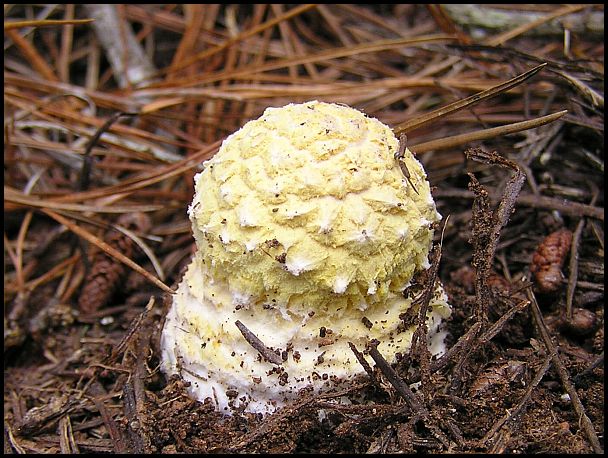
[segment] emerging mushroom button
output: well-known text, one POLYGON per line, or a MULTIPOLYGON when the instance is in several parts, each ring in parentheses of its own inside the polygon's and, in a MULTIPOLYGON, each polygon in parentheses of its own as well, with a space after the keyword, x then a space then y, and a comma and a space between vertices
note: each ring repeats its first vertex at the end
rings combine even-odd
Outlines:
MULTIPOLYGON (((423 168, 407 148, 402 159, 410 174, 408 183, 394 157, 399 145, 390 127, 347 106, 314 101, 267 109, 261 117, 248 123, 224 141, 219 151, 195 178, 195 196, 188 210, 198 248, 175 294, 162 334, 162 369, 168 374, 177 373, 190 384, 190 394, 201 401, 209 397, 219 410, 229 414, 233 408, 251 412, 270 413, 297 397, 300 390, 311 386, 317 393, 347 382, 363 371, 347 342, 361 348, 371 339, 380 340, 379 351, 389 359, 409 349, 414 328, 406 328, 398 316, 412 306, 412 297, 403 293, 416 273, 427 268, 433 233, 432 223, 440 220, 423 168)), ((442 286, 438 284, 428 312, 429 342, 432 354, 443 353, 443 335, 439 323, 451 313, 442 286)))

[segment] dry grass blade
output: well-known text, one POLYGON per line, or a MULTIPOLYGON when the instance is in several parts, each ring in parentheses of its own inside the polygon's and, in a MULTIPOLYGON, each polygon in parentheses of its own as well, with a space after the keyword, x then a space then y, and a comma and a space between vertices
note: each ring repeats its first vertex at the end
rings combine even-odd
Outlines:
POLYGON ((276 17, 266 22, 231 39, 227 40, 217 47, 202 52, 170 67, 172 71, 180 70, 199 60, 210 57, 219 52, 247 38, 257 34, 280 23, 298 15, 317 6, 314 4, 305 4, 288 11, 284 14, 276 17))
POLYGON ((568 110, 564 110, 555 113, 530 120, 510 124, 506 125, 443 138, 412 145, 411 149, 417 153, 423 153, 434 150, 442 150, 447 149, 477 141, 485 140, 523 131, 541 126, 557 120, 566 114, 568 110))
POLYGON ((212 156, 220 145, 221 140, 219 140, 178 162, 168 165, 146 175, 126 180, 122 184, 106 187, 102 187, 88 191, 81 192, 54 198, 53 202, 72 202, 118 194, 125 194, 151 185, 158 182, 180 174, 190 170, 198 165, 204 160, 212 156))
POLYGON ((45 27, 67 25, 78 25, 91 23, 95 19, 76 19, 72 20, 34 20, 16 21, 12 21, 4 22, 4 31, 20 28, 29 27, 45 27))
POLYGON ((19 193, 13 189, 4 187, 5 199, 5 210, 13 210, 24 207, 41 208, 70 211, 83 212, 106 213, 110 214, 121 213, 148 212, 156 211, 166 207, 166 206, 158 204, 140 205, 113 205, 111 206, 75 204, 55 202, 49 199, 44 199, 34 196, 19 193))
POLYGON ((142 275, 148 280, 166 292, 173 294, 174 291, 157 278, 152 275, 133 261, 112 247, 89 232, 68 220, 68 219, 48 209, 42 209, 43 212, 61 224, 65 225, 71 231, 98 247, 110 256, 121 262, 142 275))
MULTIPOLYGON (((224 80, 240 78, 250 79, 251 75, 303 64, 321 62, 334 59, 406 47, 412 47, 437 42, 454 41, 453 37, 443 34, 437 34, 412 38, 385 39, 359 45, 340 47, 300 56, 282 59, 276 59, 261 65, 243 66, 235 70, 225 69, 216 73, 210 73, 206 76, 198 76, 191 78, 171 81, 171 85, 177 85, 182 88, 194 85, 208 84, 224 80)), ((166 82, 148 86, 152 88, 167 86, 166 82)), ((138 93, 145 95, 151 94, 150 90, 143 89, 138 93)))
POLYGON ((500 94, 522 83, 536 74, 548 64, 543 63, 515 77, 510 80, 493 87, 430 112, 412 119, 393 127, 393 130, 397 136, 402 133, 408 133, 438 120, 445 116, 471 106, 500 94))
POLYGON ((540 25, 561 16, 577 12, 589 6, 587 5, 567 5, 554 12, 538 19, 525 24, 523 24, 509 31, 487 40, 486 44, 493 46, 499 46, 519 35, 540 25))

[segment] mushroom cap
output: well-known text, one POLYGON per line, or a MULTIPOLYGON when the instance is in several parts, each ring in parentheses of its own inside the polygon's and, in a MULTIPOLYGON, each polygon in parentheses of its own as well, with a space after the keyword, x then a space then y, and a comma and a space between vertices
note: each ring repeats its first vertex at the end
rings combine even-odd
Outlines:
MULTIPOLYGON (((433 223, 440 220, 421 163, 406 149, 402 159, 410 175, 407 181, 395 157, 399 144, 391 129, 379 121, 347 106, 314 101, 267 109, 261 117, 249 122, 225 140, 218 152, 195 178, 195 196, 188 210, 198 249, 177 291, 162 334, 162 369, 168 373, 178 373, 191 384, 189 391, 197 399, 211 398, 219 409, 230 414, 230 407, 241 406, 250 412, 270 412, 297 396, 300 389, 310 387, 317 391, 337 386, 364 371, 347 343, 351 342, 361 350, 370 339, 380 340, 379 350, 390 360, 409 348, 414 327, 406 328, 399 316, 413 305, 413 296, 404 293, 416 273, 428 268, 428 253, 432 243, 433 223), (282 357, 282 364, 269 363, 249 344, 235 324, 237 320, 282 357)), ((442 352, 441 320, 449 315, 450 307, 441 285, 437 284, 427 315, 432 353, 442 352)))
POLYGON ((398 149, 398 142, 390 128, 379 121, 347 106, 314 101, 277 108, 268 108, 260 118, 249 122, 225 140, 218 152, 195 178, 195 195, 189 212, 200 258, 215 279, 226 282, 230 290, 244 303, 275 302, 288 313, 303 317, 310 312, 357 306, 373 292, 378 300, 384 300, 389 290, 400 291, 416 271, 426 265, 433 234, 431 224, 441 219, 436 209, 422 166, 407 149, 403 157, 415 191, 405 178, 394 156, 398 149))

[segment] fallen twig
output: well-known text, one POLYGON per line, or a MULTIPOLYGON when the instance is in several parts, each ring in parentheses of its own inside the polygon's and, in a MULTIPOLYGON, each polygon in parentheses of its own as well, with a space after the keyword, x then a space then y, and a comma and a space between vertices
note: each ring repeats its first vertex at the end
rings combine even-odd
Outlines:
POLYGON ((238 319, 235 324, 241 332, 246 341, 254 348, 256 349, 265 360, 273 364, 278 365, 282 365, 283 361, 281 357, 271 349, 268 347, 254 334, 238 319))
POLYGON ((102 397, 107 394, 106 391, 100 383, 95 379, 90 385, 89 389, 91 396, 91 400, 92 400, 104 421, 107 430, 112 440, 115 453, 129 453, 129 448, 126 443, 125 437, 113 417, 108 410, 103 402, 102 397))
MULTIPOLYGON (((604 222, 604 208, 599 207, 572 201, 567 199, 554 197, 523 193, 517 196, 517 204, 519 205, 558 211, 564 215, 581 217, 587 216, 604 222)), ((459 189, 445 189, 439 188, 434 193, 435 198, 442 198, 471 199, 475 196, 471 191, 459 189)), ((492 197, 493 201, 496 198, 492 197)))
POLYGON ((106 132, 111 126, 115 122, 122 116, 137 116, 139 113, 117 112, 108 119, 104 123, 101 127, 99 127, 95 133, 87 143, 83 156, 83 161, 80 176, 78 191, 84 191, 88 189, 90 181, 90 176, 93 162, 92 161, 91 152, 93 148, 97 143, 102 134, 106 132))
POLYGON ((352 342, 348 342, 348 344, 350 348, 353 352, 358 361, 361 365, 365 371, 372 380, 372 381, 376 381, 376 378, 374 373, 373 370, 369 364, 365 359, 362 353, 358 351, 356 347, 352 342))
POLYGON ((515 171, 506 185, 496 212, 490 212, 488 205, 489 200, 487 191, 481 187, 473 175, 469 173, 471 180, 471 185, 477 197, 474 202, 473 227, 473 234, 472 241, 474 246, 473 265, 476 269, 476 291, 479 317, 483 325, 487 319, 488 294, 487 279, 491 271, 496 249, 502 228, 506 225, 512 213, 517 198, 525 180, 525 175, 515 163, 502 157, 494 152, 488 153, 478 148, 465 150, 465 157, 487 164, 496 164, 515 171))
POLYGON ((111 364, 115 362, 120 354, 124 352, 132 341, 133 337, 137 335, 141 325, 144 321, 154 306, 155 301, 155 297, 151 296, 143 311, 133 320, 124 336, 119 343, 119 344, 114 347, 110 355, 101 362, 104 364, 111 364))
POLYGON ((437 439, 447 448, 449 445, 449 441, 443 432, 431 422, 430 414, 426 407, 422 404, 421 400, 414 394, 408 385, 404 382, 390 365, 379 352, 377 348, 379 341, 373 339, 369 343, 367 347, 370 355, 374 360, 380 370, 391 384, 406 401, 412 410, 414 418, 419 418, 423 420, 425 424, 437 439))

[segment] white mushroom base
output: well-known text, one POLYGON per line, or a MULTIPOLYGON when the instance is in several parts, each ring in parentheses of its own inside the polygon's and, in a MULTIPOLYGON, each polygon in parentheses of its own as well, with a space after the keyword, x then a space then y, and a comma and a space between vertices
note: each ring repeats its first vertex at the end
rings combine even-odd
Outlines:
MULTIPOLYGON (((310 310, 305 316, 298 316, 287 310, 286 304, 268 303, 248 303, 246 297, 211 279, 200 261, 195 256, 175 295, 172 306, 167 316, 161 339, 162 357, 161 369, 168 375, 177 374, 190 383, 189 392, 192 397, 201 401, 210 398, 218 410, 230 415, 235 408, 248 412, 271 413, 297 397, 301 389, 310 387, 317 393, 339 385, 364 372, 348 344, 352 342, 361 352, 370 339, 378 339, 380 343, 378 349, 389 362, 394 361, 396 354, 408 352, 414 328, 404 329, 399 315, 411 306, 413 300, 400 293, 390 293, 386 300, 374 302, 374 294, 369 294, 369 303, 332 310, 310 310), (235 324, 238 319, 268 347, 277 350, 283 361, 280 366, 266 361, 245 339, 235 324)), ((432 354, 439 355, 445 351, 444 341, 445 333, 439 329, 442 320, 448 317, 451 311, 443 288, 438 284, 430 304, 427 323, 429 331, 429 347, 432 354)))

